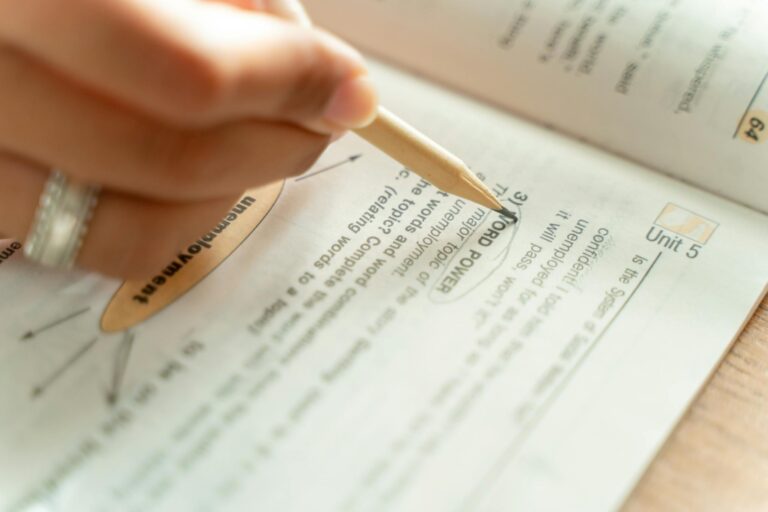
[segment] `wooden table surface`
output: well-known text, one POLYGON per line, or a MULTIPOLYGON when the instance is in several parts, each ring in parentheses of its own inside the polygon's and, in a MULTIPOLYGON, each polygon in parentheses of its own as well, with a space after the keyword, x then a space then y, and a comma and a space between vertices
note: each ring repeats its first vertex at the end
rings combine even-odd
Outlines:
POLYGON ((768 298, 759 308, 720 366, 668 440, 625 504, 622 512, 676 512, 680 511, 716 512, 768 511, 768 298))

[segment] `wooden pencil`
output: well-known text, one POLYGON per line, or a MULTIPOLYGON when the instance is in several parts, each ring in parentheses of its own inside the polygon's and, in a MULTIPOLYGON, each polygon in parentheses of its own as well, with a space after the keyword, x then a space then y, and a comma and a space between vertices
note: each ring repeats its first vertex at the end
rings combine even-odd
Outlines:
MULTIPOLYGON (((516 222, 518 217, 503 206, 493 194, 463 161, 383 107, 379 107, 377 116, 371 124, 354 132, 429 182, 445 192, 453 194, 494 210, 516 222)), ((276 14, 308 27, 312 26, 311 20, 299 2, 295 0, 271 0, 270 5, 276 14)))
POLYGON ((354 130, 357 134, 438 188, 448 193, 456 195, 496 211, 514 220, 518 219, 511 211, 507 210, 484 184, 468 167, 463 161, 383 107, 379 107, 378 114, 375 120, 365 128, 354 130))

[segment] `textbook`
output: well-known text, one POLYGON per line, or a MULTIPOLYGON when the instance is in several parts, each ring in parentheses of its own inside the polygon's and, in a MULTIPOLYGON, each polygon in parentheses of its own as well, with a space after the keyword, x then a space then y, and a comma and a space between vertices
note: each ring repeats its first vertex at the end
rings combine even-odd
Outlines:
POLYGON ((762 2, 741 0, 442 0, 311 0, 306 3, 314 22, 351 41, 368 55, 383 104, 464 160, 517 217, 517 223, 436 189, 353 134, 336 141, 305 175, 246 192, 222 219, 146 280, 126 283, 84 273, 65 273, 38 268, 20 257, 21 241, 0 241, 0 512, 203 511, 606 511, 618 509, 764 295, 768 278, 767 154, 768 122, 768 13, 762 2))

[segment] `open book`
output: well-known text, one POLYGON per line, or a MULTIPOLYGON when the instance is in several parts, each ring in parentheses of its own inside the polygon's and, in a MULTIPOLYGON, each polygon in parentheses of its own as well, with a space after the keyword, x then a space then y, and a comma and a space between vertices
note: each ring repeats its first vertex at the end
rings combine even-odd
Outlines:
POLYGON ((99 319, 121 283, 95 276, 42 271, 18 257, 20 243, 7 241, 0 249, 0 511, 456 511, 602 511, 617 509, 764 294, 768 275, 767 158, 768 113, 768 14, 763 2, 740 0, 354 0, 312 0, 306 3, 315 21, 385 61, 371 64, 385 105, 465 160, 521 220, 516 224, 436 189, 351 134, 333 145, 306 176, 246 196, 221 223, 126 297, 126 310, 139 311, 246 219, 255 230, 218 269, 161 312, 124 332, 102 333, 99 319))

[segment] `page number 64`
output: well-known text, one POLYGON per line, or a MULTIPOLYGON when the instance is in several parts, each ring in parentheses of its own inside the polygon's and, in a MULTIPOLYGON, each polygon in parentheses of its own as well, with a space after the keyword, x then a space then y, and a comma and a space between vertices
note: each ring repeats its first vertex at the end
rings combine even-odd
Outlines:
POLYGON ((768 112, 756 111, 752 111, 746 116, 739 131, 740 137, 743 140, 750 143, 755 144, 764 142, 768 133, 766 131, 768 120, 768 112))

